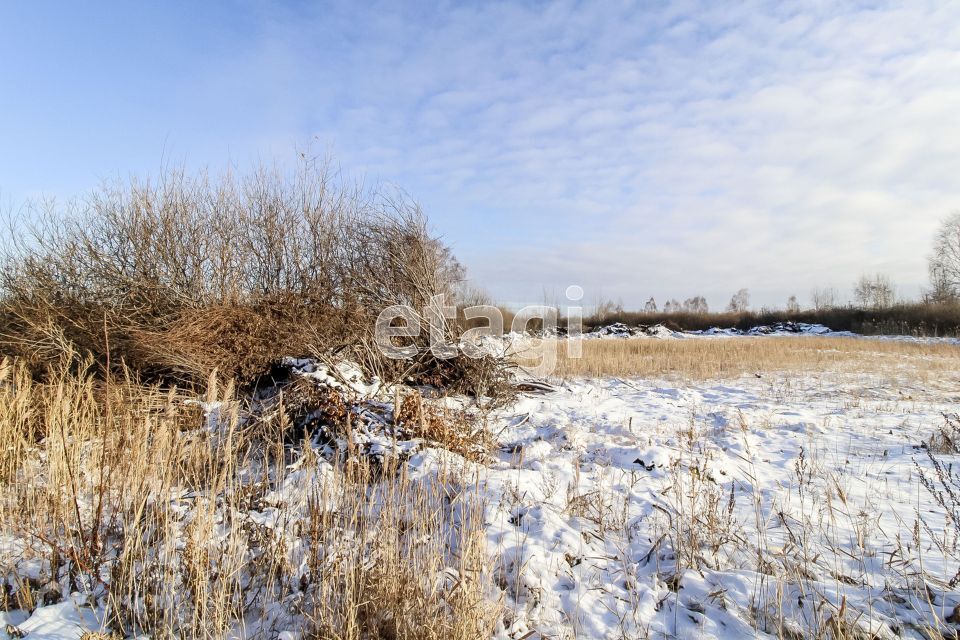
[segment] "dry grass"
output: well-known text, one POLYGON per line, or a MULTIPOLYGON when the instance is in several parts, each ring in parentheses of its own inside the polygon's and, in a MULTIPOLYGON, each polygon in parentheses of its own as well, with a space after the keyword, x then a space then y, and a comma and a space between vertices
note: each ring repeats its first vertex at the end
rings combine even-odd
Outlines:
POLYGON ((663 340, 651 339, 583 340, 582 358, 568 358, 565 342, 556 342, 557 360, 555 375, 565 377, 618 376, 675 377, 690 380, 735 377, 739 375, 781 371, 889 373, 907 366, 914 367, 921 376, 960 371, 960 346, 940 343, 929 344, 844 338, 786 337, 765 337, 761 338, 742 338, 663 340))
POLYGON ((42 384, 33 381, 26 367, 4 360, 0 372, 0 607, 29 610, 79 591, 107 609, 107 631, 129 636, 215 638, 254 620, 263 627, 253 632, 269 638, 290 627, 313 637, 344 639, 375 638, 469 639, 489 636, 496 608, 488 600, 483 508, 469 480, 441 470, 430 480, 412 480, 398 464, 374 469, 358 460, 337 468, 322 460, 308 442, 297 448, 284 445, 282 425, 263 424, 244 416, 231 387, 219 390, 215 379, 209 383, 207 412, 177 392, 139 384, 133 377, 98 379, 63 369, 42 384))
POLYGON ((433 406, 425 402, 419 391, 413 391, 405 396, 397 405, 394 421, 397 429, 405 429, 414 436, 437 444, 445 450, 453 452, 471 460, 484 460, 493 446, 489 432, 483 425, 478 424, 463 412, 433 406))

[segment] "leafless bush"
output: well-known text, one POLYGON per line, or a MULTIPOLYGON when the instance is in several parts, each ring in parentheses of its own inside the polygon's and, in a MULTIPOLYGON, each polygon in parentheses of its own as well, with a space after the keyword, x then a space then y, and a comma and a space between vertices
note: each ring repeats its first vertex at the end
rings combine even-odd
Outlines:
POLYGON ((944 414, 944 424, 939 427, 931 436, 925 444, 929 452, 936 454, 955 454, 960 453, 960 418, 955 414, 944 414))
POLYGON ((850 306, 836 306, 819 309, 806 309, 795 312, 780 310, 747 311, 743 313, 715 312, 704 314, 683 313, 666 305, 662 312, 630 311, 603 319, 593 316, 584 317, 584 325, 588 328, 602 326, 615 322, 622 322, 631 326, 661 324, 677 330, 701 330, 713 327, 734 328, 745 330, 762 325, 772 325, 779 322, 798 322, 822 324, 836 331, 850 331, 866 335, 893 334, 923 336, 960 336, 960 304, 908 303, 902 302, 885 309, 866 309, 850 306))
MULTIPOLYGON (((30 360, 38 370, 60 360, 65 353, 91 353, 104 364, 111 360, 157 376, 202 382, 212 369, 248 383, 281 357, 349 346, 364 353, 362 359, 383 375, 400 375, 405 368, 385 361, 374 347, 373 333, 377 316, 386 306, 402 304, 422 312, 437 294, 452 304, 464 271, 446 246, 431 234, 421 208, 402 192, 363 188, 345 183, 327 164, 303 160, 293 172, 261 168, 244 177, 229 173, 215 178, 173 169, 156 180, 107 184, 77 204, 61 209, 49 203, 31 211, 32 224, 16 226, 0 272, 0 350, 30 360)), ((447 339, 456 340, 456 325, 440 318, 440 328, 447 339)), ((420 370, 436 364, 426 356, 415 363, 420 370)), ((427 347, 426 333, 417 346, 427 347)))

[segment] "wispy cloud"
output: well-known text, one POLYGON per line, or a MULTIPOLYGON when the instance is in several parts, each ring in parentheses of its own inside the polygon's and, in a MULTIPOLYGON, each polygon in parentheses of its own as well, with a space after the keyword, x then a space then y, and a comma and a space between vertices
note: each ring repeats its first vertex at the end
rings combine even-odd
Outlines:
POLYGON ((636 305, 647 297, 704 295, 718 307, 741 285, 752 288, 756 302, 776 304, 817 284, 846 288, 861 272, 886 271, 911 295, 925 280, 925 257, 938 219, 960 206, 960 118, 960 5, 944 3, 743 3, 735 7, 689 1, 659 8, 629 3, 444 4, 397 9, 393 3, 243 11, 248 19, 222 26, 223 45, 177 82, 198 116, 211 120, 210 130, 194 143, 173 134, 174 144, 200 154, 229 139, 233 149, 280 153, 310 137, 332 148, 347 169, 400 184, 423 202, 437 227, 465 258, 475 278, 503 299, 522 300, 574 283, 636 305))

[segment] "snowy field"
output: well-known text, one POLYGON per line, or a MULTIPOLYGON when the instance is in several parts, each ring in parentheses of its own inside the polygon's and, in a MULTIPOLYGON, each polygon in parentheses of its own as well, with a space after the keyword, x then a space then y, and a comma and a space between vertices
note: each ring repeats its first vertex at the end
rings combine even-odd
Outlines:
POLYGON ((960 594, 944 585, 958 567, 930 538, 942 534, 943 519, 918 481, 916 465, 929 466, 922 444, 943 421, 941 412, 956 410, 957 379, 914 385, 904 378, 802 374, 755 377, 679 385, 661 381, 608 379, 571 381, 549 397, 525 397, 516 408, 515 425, 500 435, 506 450, 489 473, 489 544, 501 563, 513 638, 531 630, 550 638, 643 638, 827 637, 842 624, 842 637, 924 637, 926 627, 951 616, 960 594))
MULTIPOLYGON (((929 490, 944 492, 928 450, 945 465, 958 459, 947 419, 960 402, 960 355, 944 344, 936 353, 887 354, 883 367, 762 371, 725 378, 668 376, 663 378, 607 376, 551 380, 554 390, 525 392, 513 403, 482 416, 490 444, 482 456, 454 454, 425 438, 399 435, 382 416, 398 415, 391 392, 366 383, 346 369, 332 377, 327 369, 300 362, 295 375, 358 395, 367 407, 357 411, 350 442, 317 439, 271 479, 271 492, 229 517, 216 510, 211 545, 227 545, 229 521, 253 522, 275 540, 290 584, 306 579, 309 553, 300 526, 320 496, 336 495, 329 487, 341 481, 328 460, 346 449, 374 457, 400 456, 411 479, 457 485, 456 504, 480 504, 482 557, 477 569, 494 637, 518 640, 576 638, 953 638, 960 622, 956 515, 937 504, 929 490)), ((87 591, 60 579, 61 596, 33 609, 0 613, 0 638, 73 639, 105 627, 108 600, 92 581, 87 591)), ((235 637, 303 637, 307 622, 293 589, 277 594, 223 634, 235 637)), ((2 547, 9 585, 52 580, 40 543, 6 534, 2 547)), ((176 513, 187 513, 194 497, 184 490, 166 498, 176 513)), ((465 582, 466 569, 451 558, 436 574, 465 582)), ((221 404, 206 403, 208 427, 215 432, 221 404)), ((451 409, 469 405, 466 399, 443 400, 451 409)), ((239 573, 251 562, 249 553, 235 563, 239 573)), ((184 537, 189 537, 190 518, 184 517, 184 537)), ((451 553, 465 553, 462 541, 451 553)))

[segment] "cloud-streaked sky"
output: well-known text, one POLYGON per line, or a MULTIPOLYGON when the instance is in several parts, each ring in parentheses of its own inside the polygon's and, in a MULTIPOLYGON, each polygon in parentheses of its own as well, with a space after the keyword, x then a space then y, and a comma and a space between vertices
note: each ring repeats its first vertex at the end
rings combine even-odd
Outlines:
POLYGON ((937 223, 960 204, 960 3, 710 2, 637 3, 612 1, 584 3, 257 3, 11 2, 0 5, 0 202, 14 207, 43 193, 65 198, 95 187, 102 178, 154 173, 164 160, 214 168, 293 158, 298 147, 331 153, 352 176, 400 185, 423 204, 434 225, 468 266, 473 279, 504 301, 536 301, 579 283, 590 301, 602 295, 639 307, 646 299, 705 295, 713 308, 722 307, 739 287, 750 287, 754 304, 782 305, 791 293, 805 300, 813 286, 834 286, 845 296, 860 273, 887 272, 903 295, 916 296, 926 281, 926 259, 937 223))

